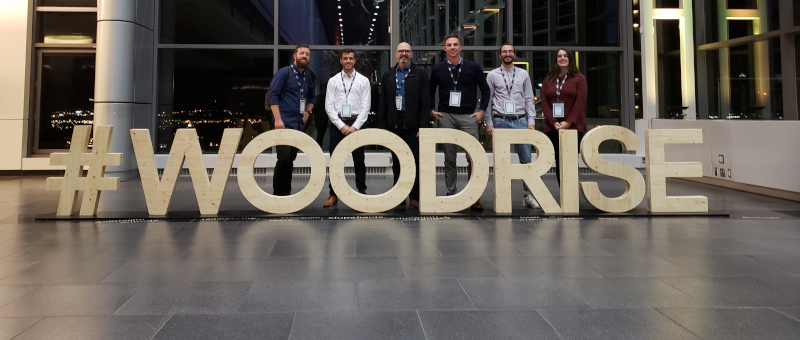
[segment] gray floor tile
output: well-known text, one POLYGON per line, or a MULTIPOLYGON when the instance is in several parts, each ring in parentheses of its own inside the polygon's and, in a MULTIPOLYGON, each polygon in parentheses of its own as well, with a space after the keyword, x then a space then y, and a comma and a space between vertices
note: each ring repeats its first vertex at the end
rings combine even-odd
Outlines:
POLYGON ((526 228, 513 226, 501 225, 488 228, 477 228, 461 229, 462 233, 466 235, 471 240, 515 240, 519 241, 540 239, 537 235, 526 228))
POLYGON ((37 287, 33 286, 12 285, 10 286, 0 286, 0 307, 5 305, 18 298, 35 289, 37 287))
POLYGON ((548 220, 537 221, 529 226, 527 228, 538 237, 542 239, 572 240, 583 239, 613 239, 617 237, 618 233, 616 230, 603 228, 591 228, 584 226, 595 221, 566 219, 562 220, 556 219, 550 219, 548 220))
POLYGON ((216 263, 211 262, 168 260, 154 260, 140 261, 130 261, 103 279, 101 283, 153 282, 188 282, 201 280, 213 267, 216 263))
MULTIPOLYGON (((315 226, 310 223, 304 223, 293 226, 259 227, 251 226, 247 232, 242 235, 241 239, 246 241, 259 243, 267 241, 303 240, 314 240, 318 238, 319 232, 319 227, 315 226)), ((245 225, 243 223, 239 225, 245 225)))
POLYGON ((767 281, 768 277, 763 279, 747 277, 728 277, 724 278, 661 278, 664 282, 696 298, 707 306, 716 307, 781 307, 800 306, 800 290, 796 289, 800 284, 800 278, 779 277, 772 281, 767 281))
POLYGON ((460 230, 463 229, 456 226, 446 225, 432 225, 428 224, 423 227, 399 227, 389 228, 393 240, 468 240, 467 236, 460 230))
POLYGON ((78 317, 52 317, 44 318, 14 339, 131 339, 151 339, 167 320, 169 316, 80 316, 78 317))
POLYGON ((505 278, 546 278, 550 277, 563 278, 573 278, 602 277, 599 273, 587 266, 583 257, 572 257, 556 256, 552 257, 536 256, 525 256, 521 257, 490 257, 489 259, 505 278))
POLYGON ((27 284, 61 284, 96 283, 118 269, 127 262, 124 261, 59 261, 55 262, 42 262, 24 269, 8 276, 0 281, 0 285, 27 284))
POLYGON ((542 317, 538 312, 534 311, 420 311, 419 315, 424 329, 426 338, 430 340, 440 339, 559 339, 558 335, 542 317))
POLYGON ((370 311, 368 312, 301 312, 296 314, 293 328, 291 334, 291 339, 346 339, 350 340, 363 339, 426 339, 416 312, 392 311, 370 311))
POLYGON ((678 309, 666 308, 657 310, 702 339, 800 339, 800 322, 794 320, 771 309, 763 308, 727 309, 678 309))
POLYGON ((392 240, 392 235, 388 227, 358 226, 338 226, 328 226, 320 227, 318 239, 323 240, 368 240, 372 241, 377 240, 392 240))
POLYGON ((109 261, 132 260, 173 260, 178 259, 193 245, 190 243, 123 243, 119 244, 109 244, 110 246, 102 252, 90 258, 91 261, 109 261))
POLYGON ((700 339, 654 309, 646 308, 644 309, 588 309, 566 310, 544 310, 540 312, 550 325, 565 339, 629 339, 633 340, 638 339, 700 339))
POLYGON ((39 264, 39 262, 0 262, 0 280, 11 275, 19 272, 35 265, 39 264))
POLYGON ((177 231, 181 229, 181 227, 163 222, 156 222, 152 223, 142 223, 118 224, 106 229, 100 233, 90 241, 101 243, 142 243, 165 242, 171 242, 175 241, 171 236, 177 231))
POLYGON ((355 241, 351 240, 292 240, 288 241, 277 241, 268 257, 351 257, 355 256, 355 241))
POLYGON ((0 339, 11 339, 18 335, 42 319, 38 318, 0 318, 0 339))
POLYGON ((247 240, 244 236, 248 234, 253 228, 241 225, 236 222, 218 222, 200 222, 186 223, 188 224, 168 237, 172 242, 215 243, 225 243, 242 242, 247 240))
POLYGON ((116 315, 156 315, 179 314, 218 314, 235 312, 238 308, 250 286, 250 282, 217 282, 211 283, 201 282, 199 283, 173 283, 148 285, 140 291, 113 313, 116 315))
POLYGON ((474 305, 470 301, 459 282, 454 279, 439 279, 411 280, 369 280, 357 282, 357 298, 359 310, 381 310, 385 311, 396 310, 412 311, 417 310, 461 310, 474 309, 474 305))
POLYGON ((779 307, 777 308, 771 308, 774 310, 793 319, 797 321, 800 321, 800 307, 779 307))
MULTIPOLYGON (((668 241, 677 246, 681 253, 679 254, 668 254, 671 255, 775 255, 777 253, 769 248, 740 241, 729 239, 677 239, 668 241)), ((796 244, 800 244, 799 240, 796 244)))
POLYGON ((656 307, 701 307, 706 306, 701 299, 697 299, 665 283, 659 279, 649 278, 589 278, 585 279, 560 279, 566 287, 574 291, 593 308, 633 308, 656 307))
POLYGON ((274 247, 277 243, 283 241, 271 241, 267 240, 262 242, 206 242, 192 243, 186 252, 179 257, 190 261, 201 260, 236 259, 264 259, 269 257, 274 247))
POLYGON ((588 308, 589 306, 576 294, 559 281, 551 278, 540 278, 536 279, 458 279, 477 309, 500 309, 504 310, 513 309, 568 308, 588 308))
POLYGON ((677 277, 698 276, 690 271, 661 258, 648 256, 619 256, 607 257, 585 257, 585 264, 600 274, 604 277, 677 277))
POLYGON ((282 280, 303 280, 308 276, 309 266, 309 258, 273 258, 275 259, 241 260, 231 260, 218 262, 211 271, 201 281, 259 281, 282 280))
POLYGON ((129 299, 139 290, 135 287, 130 285, 47 285, 31 290, 11 302, 4 305, 0 310, 0 317, 69 316, 94 315, 109 315, 129 299))
POLYGON ((170 339, 189 338, 197 340, 204 339, 288 339, 294 318, 294 313, 274 313, 270 314, 225 314, 203 315, 173 315, 153 339, 170 339))
POLYGON ((749 239, 742 242, 747 244, 751 244, 761 249, 765 249, 767 251, 757 254, 744 254, 747 255, 779 255, 800 256, 800 247, 798 247, 800 241, 795 239, 749 239))
POLYGON ((356 289, 354 281, 267 281, 263 282, 254 282, 245 297, 238 312, 251 313, 309 311, 321 311, 326 310, 333 311, 356 310, 356 289))
POLYGON ((800 256, 780 255, 750 255, 748 257, 775 267, 800 275, 800 256))
POLYGON ((355 240, 355 255, 359 257, 440 257, 441 254, 433 241, 419 240, 403 240, 399 241, 393 240, 355 240))
POLYGON ((14 241, 23 244, 68 244, 81 243, 98 236, 103 230, 99 228, 89 228, 73 227, 69 228, 47 227, 42 227, 30 232, 21 234, 20 236, 14 239, 14 241))
POLYGON ((520 256, 524 254, 515 247, 515 242, 504 240, 482 240, 480 241, 436 241, 436 245, 442 255, 448 257, 472 257, 495 256, 520 256))
POLYGON ((517 241, 514 242, 515 247, 520 250, 526 255, 533 256, 612 256, 609 252, 605 251, 590 243, 579 239, 559 239, 517 241))
POLYGON ((590 239, 585 241, 607 252, 619 256, 636 256, 645 255, 649 256, 672 255, 686 255, 678 245, 672 244, 667 240, 649 239, 590 239))
POLYGON ((81 243, 71 243, 57 244, 35 244, 0 259, 0 261, 18 262, 33 261, 49 262, 56 261, 84 261, 96 255, 109 248, 111 244, 81 243))
POLYGON ((663 257, 668 261, 689 270, 695 274, 691 276, 714 277, 735 277, 739 276, 746 277, 779 276, 798 276, 798 275, 772 266, 760 261, 755 260, 744 256, 734 255, 728 255, 726 256, 675 256, 663 257))
POLYGON ((406 278, 479 278, 502 277, 502 275, 487 258, 477 257, 462 258, 458 257, 425 258, 403 257, 401 261, 406 278))
POLYGON ((405 278, 401 264, 397 257, 361 257, 357 258, 312 258, 309 262, 308 280, 358 280, 381 279, 400 279, 405 278))
POLYGON ((36 245, 22 244, 18 243, 13 240, 12 240, 0 243, 0 262, 13 261, 19 262, 23 262, 27 260, 20 260, 19 257, 15 257, 8 259, 7 258, 14 254, 18 253, 22 251, 35 246, 36 245))

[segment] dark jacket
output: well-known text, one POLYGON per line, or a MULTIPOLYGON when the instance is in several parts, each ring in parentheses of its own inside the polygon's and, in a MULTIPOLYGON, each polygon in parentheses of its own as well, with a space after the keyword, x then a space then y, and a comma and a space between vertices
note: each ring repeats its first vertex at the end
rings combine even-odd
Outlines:
POLYGON ((439 98, 437 111, 446 112, 454 114, 471 114, 479 110, 486 113, 489 103, 490 93, 490 89, 487 83, 485 74, 480 66, 476 63, 463 57, 461 65, 457 66, 456 71, 451 72, 448 61, 446 60, 439 62, 432 68, 431 73, 430 85, 431 89, 430 95, 432 99, 438 91, 439 98), (454 90, 461 91, 461 105, 457 107, 448 106, 450 94, 454 90), (453 74, 456 74, 458 85, 456 86, 453 81, 453 74), (478 88, 482 98, 478 107, 478 88))
MULTIPOLYGON (((410 72, 406 77, 404 85, 405 89, 406 113, 402 123, 402 127, 409 129, 429 127, 430 123, 431 100, 430 99, 430 85, 427 72, 422 68, 412 64, 410 72)), ((381 90, 378 113, 380 118, 386 128, 393 129, 397 127, 398 123, 398 113, 395 106, 396 80, 396 66, 383 73, 381 80, 381 90)))

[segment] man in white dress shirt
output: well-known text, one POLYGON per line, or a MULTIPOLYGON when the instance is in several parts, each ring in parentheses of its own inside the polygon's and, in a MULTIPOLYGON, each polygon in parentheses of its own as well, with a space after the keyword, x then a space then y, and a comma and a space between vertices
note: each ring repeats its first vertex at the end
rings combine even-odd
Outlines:
MULTIPOLYGON (((528 72, 514 66, 515 50, 514 46, 510 44, 503 44, 500 49, 501 66, 489 72, 486 79, 491 91, 489 107, 484 118, 487 133, 491 136, 495 128, 530 129, 535 131, 535 123, 534 119, 536 114, 532 87, 528 72)), ((514 144, 521 164, 531 164, 531 144, 514 144)), ((523 185, 523 204, 531 208, 539 208, 539 204, 531 194, 527 185, 523 185)))
MULTIPOLYGON (((344 137, 361 129, 367 120, 371 103, 371 92, 369 80, 354 69, 355 61, 355 52, 351 49, 345 49, 340 52, 340 60, 343 70, 329 79, 327 86, 325 105, 326 112, 331 122, 330 129, 330 140, 329 147, 331 154, 338 144, 344 137)), ((361 194, 366 194, 366 172, 364 147, 360 147, 352 153, 356 178, 356 188, 361 194)), ((330 197, 324 202, 323 207, 329 207, 334 206, 338 203, 338 199, 331 185, 330 188, 330 197)))

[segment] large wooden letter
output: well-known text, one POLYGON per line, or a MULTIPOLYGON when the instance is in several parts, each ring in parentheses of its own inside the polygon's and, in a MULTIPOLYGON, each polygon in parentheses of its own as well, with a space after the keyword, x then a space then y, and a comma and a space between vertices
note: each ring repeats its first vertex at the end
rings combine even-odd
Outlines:
POLYGON ((188 166, 201 214, 216 215, 219 211, 219 207, 242 132, 240 128, 224 129, 224 131, 214 171, 209 182, 207 169, 203 161, 203 157, 196 129, 178 129, 172 144, 169 156, 160 181, 158 176, 149 129, 131 129, 130 131, 149 214, 154 215, 166 215, 176 183, 185 159, 188 166))
POLYGON ((522 179, 528 186, 534 196, 541 205, 544 211, 548 213, 561 213, 561 209, 545 185, 540 176, 548 172, 554 160, 554 147, 545 134, 534 130, 520 129, 495 129, 493 136, 494 166, 495 198, 495 213, 512 213, 511 179, 522 179), (531 144, 537 149, 537 157, 535 161, 529 164, 511 164, 510 151, 510 144, 531 144))
POLYGON ((324 185, 326 168, 324 155, 315 140, 301 132, 289 129, 282 129, 278 130, 272 130, 261 134, 251 141, 248 144, 242 152, 239 163, 237 176, 240 189, 245 198, 258 209, 271 213, 290 213, 298 211, 309 205, 316 199, 324 185), (311 173, 308 183, 304 189, 295 194, 284 197, 272 195, 263 191, 255 180, 253 170, 257 157, 266 149, 276 145, 288 145, 299 149, 310 159, 311 173))
POLYGON ((600 126, 589 131, 585 136, 581 144, 581 156, 584 162, 589 168, 606 175, 623 179, 626 183, 626 190, 621 196, 614 198, 609 198, 602 194, 596 182, 581 182, 581 187, 587 200, 594 206, 603 211, 616 213, 629 211, 637 206, 644 198, 646 189, 644 179, 637 169, 623 164, 609 161, 602 158, 599 152, 599 147, 602 142, 608 140, 618 140, 625 150, 637 150, 640 146, 639 139, 635 133, 625 128, 617 126, 600 126))
POLYGON ((657 130, 649 129, 645 131, 647 184, 649 189, 648 208, 651 212, 708 212, 708 204, 706 196, 666 196, 666 177, 702 177, 702 163, 696 162, 673 162, 667 163, 665 160, 664 145, 678 143, 702 143, 702 129, 663 129, 657 130))
POLYGON ((465 132, 454 129, 420 129, 420 213, 437 213, 456 212, 467 208, 480 198, 487 185, 489 169, 487 156, 481 144, 471 135, 465 132), (455 144, 463 148, 472 160, 472 174, 467 184, 462 191, 452 196, 436 196, 436 172, 435 151, 436 144, 455 144))
POLYGON ((377 129, 366 129, 347 136, 341 141, 331 155, 329 171, 330 182, 339 199, 353 209, 362 212, 382 212, 392 209, 405 200, 412 190, 416 174, 416 165, 411 150, 403 140, 396 135, 385 130, 377 129), (362 195, 351 188, 346 181, 344 170, 347 156, 356 149, 365 145, 381 145, 393 151, 400 159, 401 172, 397 184, 388 192, 378 195, 362 195))
POLYGON ((578 162, 578 130, 568 129, 566 130, 559 130, 559 137, 560 151, 559 155, 560 173, 560 202, 563 213, 571 213, 575 214, 579 213, 579 176, 578 171, 579 167, 578 162))

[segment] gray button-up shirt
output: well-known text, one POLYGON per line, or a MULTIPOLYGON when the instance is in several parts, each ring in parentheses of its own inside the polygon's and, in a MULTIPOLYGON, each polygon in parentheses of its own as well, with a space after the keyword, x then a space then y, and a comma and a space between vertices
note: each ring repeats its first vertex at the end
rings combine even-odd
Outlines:
POLYGON ((536 113, 535 108, 533 91, 528 73, 523 69, 515 67, 508 69, 503 66, 501 66, 487 73, 487 82, 490 88, 491 92, 489 107, 484 118, 486 126, 493 126, 493 118, 497 116, 501 117, 505 115, 504 104, 505 101, 515 101, 515 115, 527 115, 527 121, 529 125, 533 125, 536 113), (511 93, 508 92, 510 87, 511 93))

